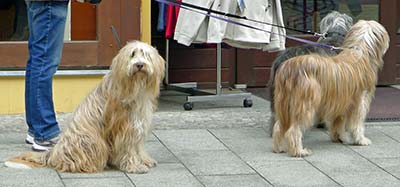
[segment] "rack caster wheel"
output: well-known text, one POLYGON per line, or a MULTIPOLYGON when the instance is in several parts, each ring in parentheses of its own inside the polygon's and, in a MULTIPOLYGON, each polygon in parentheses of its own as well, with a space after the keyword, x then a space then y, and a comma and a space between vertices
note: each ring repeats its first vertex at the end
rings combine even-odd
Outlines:
POLYGON ((193 108, 193 103, 191 102, 185 102, 183 106, 186 111, 192 110, 193 108))
POLYGON ((251 99, 244 99, 243 102, 243 106, 246 108, 252 107, 253 103, 251 99))

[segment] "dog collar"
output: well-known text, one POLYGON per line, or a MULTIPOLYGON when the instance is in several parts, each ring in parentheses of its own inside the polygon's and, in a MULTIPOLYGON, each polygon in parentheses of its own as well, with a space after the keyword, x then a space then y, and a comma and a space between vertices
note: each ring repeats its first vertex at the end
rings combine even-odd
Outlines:
POLYGON ((327 32, 324 36, 325 38, 330 37, 334 36, 332 35, 337 35, 343 37, 347 36, 343 34, 338 32, 327 32))

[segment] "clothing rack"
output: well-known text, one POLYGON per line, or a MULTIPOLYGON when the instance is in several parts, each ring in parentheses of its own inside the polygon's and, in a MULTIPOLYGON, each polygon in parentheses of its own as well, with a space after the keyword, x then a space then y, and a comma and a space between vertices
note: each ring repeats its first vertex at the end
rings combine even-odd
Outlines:
POLYGON ((169 84, 169 76, 168 72, 169 64, 169 39, 166 39, 166 74, 165 78, 166 86, 165 84, 167 90, 173 90, 185 93, 190 94, 190 95, 186 97, 186 101, 183 105, 185 110, 192 110, 194 106, 194 102, 216 101, 242 99, 244 107, 252 107, 253 103, 251 97, 252 94, 247 92, 239 93, 222 93, 221 75, 222 67, 222 54, 221 43, 217 43, 217 60, 216 58, 217 66, 216 71, 217 75, 216 88, 216 93, 214 94, 197 89, 197 83, 195 82, 179 83, 169 84))

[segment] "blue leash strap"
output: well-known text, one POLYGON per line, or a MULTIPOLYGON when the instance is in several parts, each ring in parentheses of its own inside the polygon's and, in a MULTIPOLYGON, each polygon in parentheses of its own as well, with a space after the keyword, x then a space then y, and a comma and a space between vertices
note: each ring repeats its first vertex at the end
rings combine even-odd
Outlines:
MULTIPOLYGON (((176 1, 166 0, 155 0, 155 1, 171 5, 180 7, 180 8, 184 9, 200 14, 210 17, 227 22, 233 24, 249 28, 260 31, 285 37, 289 39, 303 43, 317 46, 325 48, 332 50, 339 49, 339 48, 334 46, 328 45, 321 43, 316 42, 307 40, 300 38, 281 34, 275 33, 272 32, 267 30, 256 27, 246 24, 240 22, 225 18, 210 14, 211 11, 203 12, 200 11, 195 8, 190 8, 185 5, 180 3, 176 1)), ((205 9, 208 10, 210 9, 205 9)))

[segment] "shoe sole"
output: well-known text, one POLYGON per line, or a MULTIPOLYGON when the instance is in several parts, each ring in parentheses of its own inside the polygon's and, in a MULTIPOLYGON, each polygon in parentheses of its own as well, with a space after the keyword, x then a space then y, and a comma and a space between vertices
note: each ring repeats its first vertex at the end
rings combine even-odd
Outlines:
POLYGON ((27 139, 25 139, 25 143, 28 144, 32 145, 34 143, 32 142, 27 139))
POLYGON ((34 149, 36 148, 32 147, 32 151, 37 152, 45 152, 49 150, 34 149))
POLYGON ((37 152, 41 152, 48 151, 53 147, 50 148, 39 145, 35 143, 33 144, 32 145, 32 150, 37 152))
POLYGON ((34 141, 34 140, 33 136, 32 136, 28 134, 26 138, 25 139, 25 143, 28 144, 32 145, 34 141))

